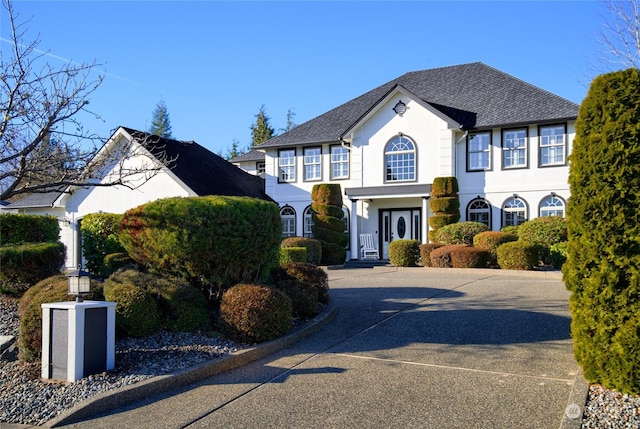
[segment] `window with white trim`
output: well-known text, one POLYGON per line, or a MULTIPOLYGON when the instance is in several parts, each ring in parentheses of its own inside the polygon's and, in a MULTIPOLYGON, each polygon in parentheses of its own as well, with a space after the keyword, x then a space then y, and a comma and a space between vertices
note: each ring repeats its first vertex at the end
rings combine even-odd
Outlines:
POLYGON ((467 207, 467 220, 471 222, 479 222, 484 224, 491 228, 491 206, 485 199, 481 198, 476 198, 469 203, 467 207))
POLYGON ((405 136, 399 135, 387 143, 385 150, 385 168, 386 174, 384 179, 388 182, 403 182, 416 180, 416 151, 414 143, 405 136))
POLYGON ((514 197, 509 199, 504 203, 502 211, 503 213, 503 226, 517 226, 527 221, 527 207, 525 201, 518 197, 514 197))
POLYGON ((541 126, 539 129, 539 140, 540 166, 566 165, 566 129, 564 124, 559 125, 541 126))
POLYGON ((295 149, 288 149, 286 150, 280 150, 278 158, 279 178, 279 182, 293 182, 296 180, 295 167, 296 167, 295 160, 295 149))
POLYGON ((523 128, 519 129, 503 130, 502 155, 503 153, 503 166, 505 169, 514 168, 522 168, 527 166, 527 128, 523 128))
POLYGON ((311 206, 308 206, 305 210, 303 216, 303 236, 308 238, 312 238, 313 236, 312 228, 313 224, 312 215, 312 210, 311 206))
POLYGON ((280 215, 282 223, 282 233, 283 237, 291 237, 296 236, 296 213, 292 206, 284 206, 280 211, 280 215))
POLYGON ((258 175, 263 174, 266 172, 266 166, 265 161, 258 161, 256 164, 256 171, 258 175))
POLYGON ((349 179, 349 149, 341 145, 335 145, 330 147, 331 167, 331 180, 340 179, 349 179))
POLYGON ((565 204, 563 200, 555 195, 551 195, 543 199, 540 204, 540 217, 554 216, 565 217, 565 204))
POLYGON ((491 169, 491 132, 482 132, 470 134, 468 140, 468 150, 467 152, 468 156, 467 165, 468 171, 482 171, 491 169))
POLYGON ((306 181, 314 181, 321 180, 321 147, 313 147, 311 148, 304 148, 303 153, 304 179, 306 181))

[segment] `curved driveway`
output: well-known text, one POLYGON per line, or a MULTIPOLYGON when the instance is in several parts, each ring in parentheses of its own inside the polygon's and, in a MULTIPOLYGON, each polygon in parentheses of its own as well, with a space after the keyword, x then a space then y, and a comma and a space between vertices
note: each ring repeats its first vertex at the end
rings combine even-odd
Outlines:
POLYGON ((584 385, 573 357, 569 326, 568 296, 559 273, 523 273, 494 270, 466 270, 379 267, 372 269, 329 270, 331 296, 339 310, 335 320, 321 331, 289 348, 237 369, 208 378, 198 383, 69 427, 202 428, 541 428, 579 427, 578 421, 563 421, 565 407, 576 399, 584 401, 584 385))

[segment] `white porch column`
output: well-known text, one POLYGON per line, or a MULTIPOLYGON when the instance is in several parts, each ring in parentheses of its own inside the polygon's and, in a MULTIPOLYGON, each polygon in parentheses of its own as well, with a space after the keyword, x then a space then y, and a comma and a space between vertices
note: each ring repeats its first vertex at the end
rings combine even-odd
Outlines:
POLYGON ((428 219, 429 197, 423 197, 422 204, 422 235, 421 233, 422 239, 422 244, 425 244, 429 242, 428 237, 429 226, 428 219))
POLYGON ((360 259, 359 235, 358 226, 357 199, 351 199, 351 206, 350 229, 350 239, 351 259, 360 259))

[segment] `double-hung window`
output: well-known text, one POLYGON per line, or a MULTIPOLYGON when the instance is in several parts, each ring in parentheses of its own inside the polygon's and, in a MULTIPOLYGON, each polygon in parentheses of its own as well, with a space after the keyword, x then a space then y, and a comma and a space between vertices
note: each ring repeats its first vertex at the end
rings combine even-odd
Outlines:
POLYGON ((330 147, 331 165, 331 180, 340 179, 349 179, 349 149, 343 146, 334 145, 330 147))
POLYGON ((280 214, 282 223, 282 237, 291 237, 296 236, 296 213, 292 206, 285 206, 280 210, 280 214))
POLYGON ((527 167, 527 128, 522 128, 518 129, 503 130, 502 154, 503 152, 503 166, 505 169, 514 168, 520 168, 527 167))
POLYGON ((284 150, 280 150, 278 159, 279 177, 279 182, 293 182, 296 180, 296 176, 295 172, 296 168, 295 157, 295 149, 288 149, 284 150))
POLYGON ((540 146, 539 150, 540 156, 540 166, 546 166, 565 165, 566 161, 566 133, 565 124, 558 125, 542 126, 539 129, 539 142, 540 146))
POLYGON ((385 155, 385 167, 386 173, 385 178, 387 182, 416 181, 416 151, 414 143, 405 136, 401 135, 391 140, 386 146, 385 155))
POLYGON ((470 134, 468 141, 468 164, 467 162, 468 171, 478 171, 491 169, 491 132, 478 132, 480 133, 470 134))
POLYGON ((303 152, 304 178, 305 181, 314 181, 321 180, 321 147, 313 147, 311 148, 305 148, 303 152))

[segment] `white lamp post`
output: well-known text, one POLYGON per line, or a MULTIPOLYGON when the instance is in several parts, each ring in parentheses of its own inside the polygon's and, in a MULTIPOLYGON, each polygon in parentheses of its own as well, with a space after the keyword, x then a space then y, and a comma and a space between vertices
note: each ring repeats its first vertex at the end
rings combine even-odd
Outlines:
POLYGON ((76 302, 83 302, 83 294, 90 293, 90 273, 86 272, 82 270, 73 270, 68 275, 68 294, 76 296, 76 302))

